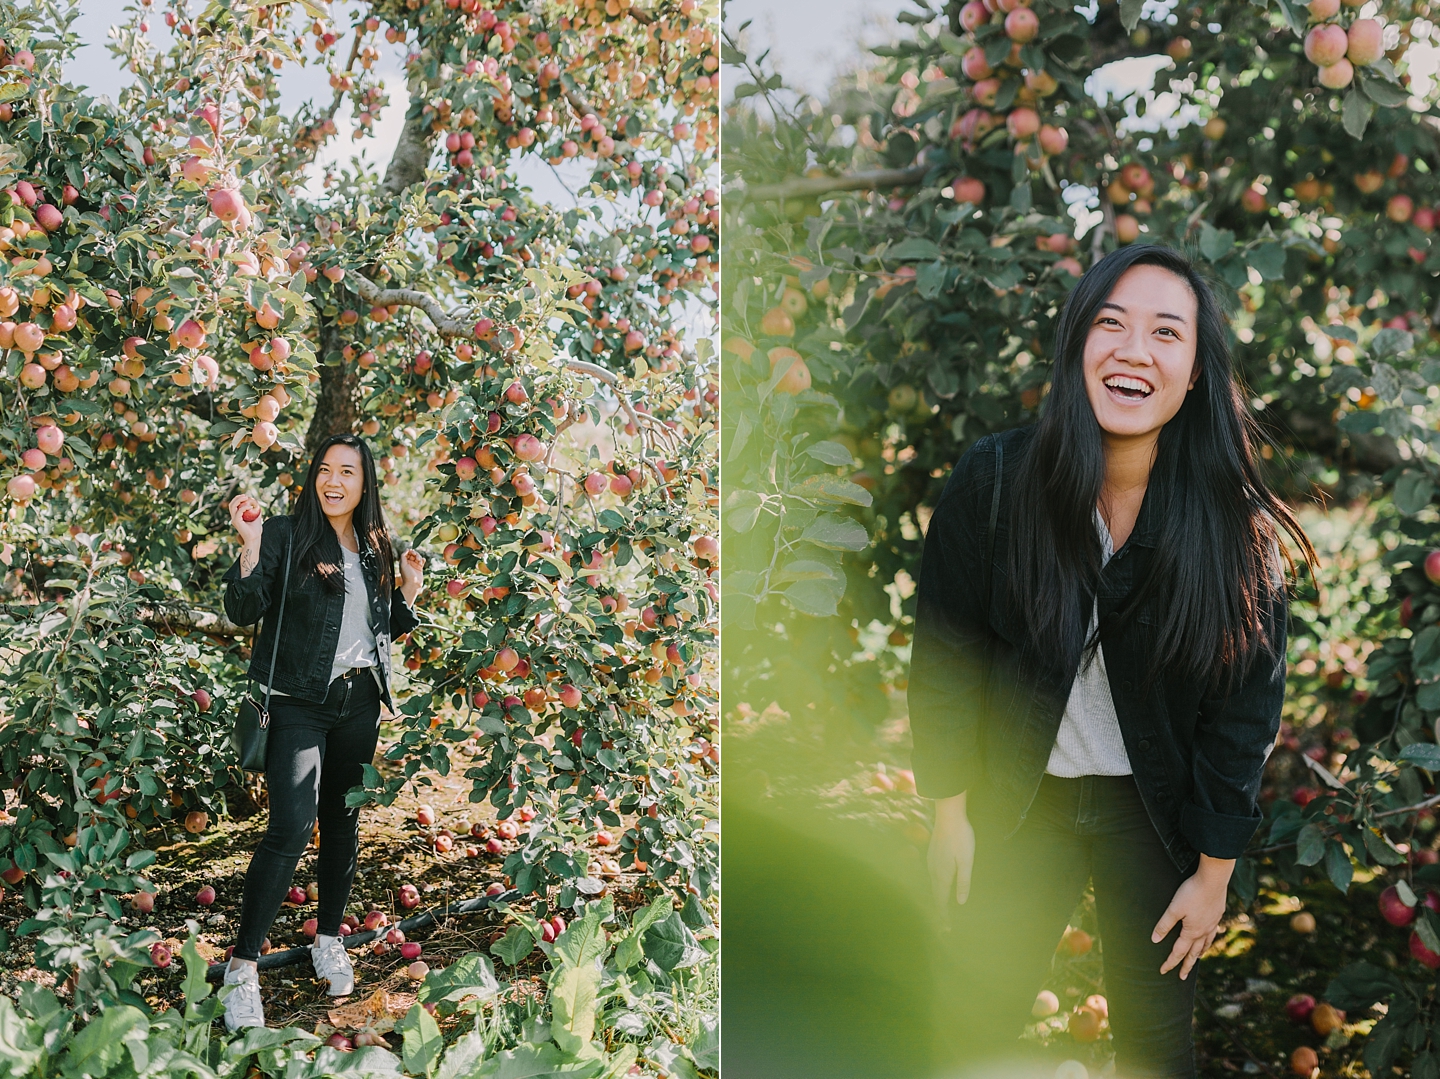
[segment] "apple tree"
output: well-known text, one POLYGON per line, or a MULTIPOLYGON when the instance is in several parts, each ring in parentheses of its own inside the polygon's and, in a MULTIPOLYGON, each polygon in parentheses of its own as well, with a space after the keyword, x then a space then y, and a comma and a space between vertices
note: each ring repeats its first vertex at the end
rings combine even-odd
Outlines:
POLYGON ((405 538, 431 552, 421 625, 403 645, 408 676, 387 755, 399 778, 368 770, 351 803, 390 802, 449 772, 457 745, 477 739, 470 800, 533 818, 504 852, 503 874, 544 913, 580 903, 621 872, 695 903, 716 890, 714 695, 718 478, 714 448, 717 383, 706 328, 717 267, 717 12, 696 0, 552 3, 404 0, 362 4, 146 1, 126 7, 110 46, 133 77, 114 104, 66 78, 75 5, 40 0, 0 9, 0 485, 0 649, 0 774, 17 795, 0 827, 4 880, 26 906, 40 964, 70 977, 79 1001, 127 999, 149 943, 114 926, 123 894, 143 890, 157 830, 176 820, 198 834, 237 789, 228 735, 249 655, 246 633, 218 616, 221 574, 235 554, 225 506, 241 490, 286 513, 312 446, 332 432, 357 430, 371 440, 405 538), (394 92, 380 75, 387 53, 400 61, 409 102, 398 143, 384 168, 314 165, 330 139, 367 140, 394 92), (297 111, 280 108, 280 77, 297 66, 325 71, 332 92, 297 111), (577 190, 569 205, 540 203, 519 178, 533 166, 558 168, 577 190), (172 30, 164 49, 151 42, 161 20, 172 30))

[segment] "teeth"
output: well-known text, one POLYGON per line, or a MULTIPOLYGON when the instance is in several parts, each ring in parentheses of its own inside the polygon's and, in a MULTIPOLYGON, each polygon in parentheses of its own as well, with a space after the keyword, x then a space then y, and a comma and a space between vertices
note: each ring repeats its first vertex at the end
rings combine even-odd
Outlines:
POLYGON ((1112 376, 1105 379, 1104 383, 1107 387, 1136 390, 1148 396, 1154 390, 1141 380, 1125 376, 1112 376))

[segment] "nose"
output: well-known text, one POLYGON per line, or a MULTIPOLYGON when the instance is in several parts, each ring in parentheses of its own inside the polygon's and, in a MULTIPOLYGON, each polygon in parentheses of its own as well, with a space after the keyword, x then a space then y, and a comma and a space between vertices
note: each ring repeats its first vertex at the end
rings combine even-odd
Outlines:
POLYGON ((1129 329, 1115 345, 1112 351, 1117 358, 1129 363, 1142 366, 1152 366, 1154 361, 1148 347, 1145 334, 1140 329, 1129 329))

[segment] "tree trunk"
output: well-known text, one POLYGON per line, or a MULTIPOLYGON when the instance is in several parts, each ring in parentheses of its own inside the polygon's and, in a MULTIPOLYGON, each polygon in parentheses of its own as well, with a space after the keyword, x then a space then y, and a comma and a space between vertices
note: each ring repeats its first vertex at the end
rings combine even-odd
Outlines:
POLYGON ((424 179, 425 169, 431 153, 431 119, 422 113, 406 119, 404 126, 381 186, 383 192, 393 197, 401 194, 406 188, 424 179))
POLYGON ((314 414, 305 439, 306 448, 311 451, 332 434, 357 433, 361 418, 359 414, 359 368, 345 363, 339 355, 344 343, 338 324, 331 320, 321 319, 319 333, 320 378, 314 414))

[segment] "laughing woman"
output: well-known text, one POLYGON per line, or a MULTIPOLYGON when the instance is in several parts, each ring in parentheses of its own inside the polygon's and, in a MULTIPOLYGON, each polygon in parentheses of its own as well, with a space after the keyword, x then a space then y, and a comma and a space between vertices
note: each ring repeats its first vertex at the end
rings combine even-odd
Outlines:
POLYGON ((395 578, 395 558, 380 501, 373 457, 363 440, 349 434, 327 438, 312 459, 294 514, 260 522, 258 502, 245 495, 232 500, 229 512, 243 544, 239 560, 226 575, 225 611, 240 626, 265 620, 253 648, 248 677, 257 685, 272 684, 271 719, 267 750, 268 828, 247 872, 239 932, 224 984, 237 986, 224 1001, 228 1029, 265 1025, 257 966, 263 941, 283 902, 318 819, 320 832, 318 931, 310 952, 317 976, 328 981, 332 997, 353 992, 353 969, 338 934, 357 867, 359 810, 345 805, 345 792, 362 783, 362 771, 376 753, 381 703, 393 708, 390 645, 417 625, 413 604, 423 585, 423 558, 411 549, 400 560, 400 581, 395 578), (289 586, 283 619, 272 619, 279 610, 289 548, 289 586), (276 620, 282 622, 275 670, 270 670, 276 620))
POLYGON ((955 467, 929 524, 920 575, 909 696, 917 791, 936 802, 928 860, 932 884, 956 929, 944 1005, 960 1011, 950 1029, 969 1043, 955 1050, 972 1061, 1019 1052, 1019 1031, 1049 970, 1055 946, 1088 881, 1093 883, 1118 1076, 1194 1077, 1192 1026, 1197 961, 1217 935, 1232 869, 1261 821, 1257 800, 1263 768, 1276 739, 1285 687, 1288 602, 1279 536, 1287 531, 1313 563, 1314 553, 1289 508, 1266 488, 1256 464, 1257 433, 1233 374, 1224 319, 1207 284, 1181 255, 1160 247, 1132 246, 1105 256, 1075 286, 1058 321, 1053 384, 1037 424, 981 439, 955 467))

